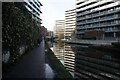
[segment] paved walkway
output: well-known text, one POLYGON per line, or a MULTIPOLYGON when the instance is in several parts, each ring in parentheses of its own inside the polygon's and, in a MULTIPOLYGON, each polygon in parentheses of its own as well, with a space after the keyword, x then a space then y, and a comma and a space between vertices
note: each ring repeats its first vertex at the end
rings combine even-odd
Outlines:
POLYGON ((45 78, 45 47, 44 40, 40 43, 39 47, 36 48, 29 53, 25 55, 19 63, 19 64, 15 66, 17 67, 14 67, 11 73, 7 76, 5 77, 8 78, 45 78))

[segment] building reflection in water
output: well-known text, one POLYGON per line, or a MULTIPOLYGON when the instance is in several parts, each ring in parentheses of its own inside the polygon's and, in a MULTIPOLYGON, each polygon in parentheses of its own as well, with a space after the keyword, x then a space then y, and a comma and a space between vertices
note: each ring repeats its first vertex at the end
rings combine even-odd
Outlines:
POLYGON ((72 49, 71 47, 72 46, 64 43, 64 64, 65 68, 73 75, 74 78, 74 72, 75 58, 75 54, 72 49))
POLYGON ((53 49, 54 53, 56 56, 62 63, 64 66, 64 44, 60 43, 53 43, 53 49))
POLYGON ((53 49, 54 53, 58 59, 62 62, 66 69, 74 76, 74 65, 75 59, 75 55, 70 45, 68 45, 64 43, 54 43, 53 45, 53 49))
POLYGON ((63 43, 57 43, 53 44, 53 50, 56 56, 60 61, 64 62, 63 64, 68 71, 73 74, 74 72, 74 78, 77 78, 83 80, 83 79, 92 80, 99 80, 97 79, 104 80, 109 80, 113 79, 116 80, 120 80, 120 58, 119 60, 120 56, 119 53, 107 52, 96 49, 92 47, 77 45, 71 45, 63 43))
POLYGON ((116 80, 120 80, 120 62, 119 58, 115 57, 118 55, 116 55, 117 53, 104 52, 93 48, 89 47, 88 48, 79 46, 75 46, 75 52, 76 50, 75 54, 76 52, 75 57, 75 78, 93 80, 99 80, 97 79, 104 80, 112 80, 110 79, 114 80, 112 79, 116 80))

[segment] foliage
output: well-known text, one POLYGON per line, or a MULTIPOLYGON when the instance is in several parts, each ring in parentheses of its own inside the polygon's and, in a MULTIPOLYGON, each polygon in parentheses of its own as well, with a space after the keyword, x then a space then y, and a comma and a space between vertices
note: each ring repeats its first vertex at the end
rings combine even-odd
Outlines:
POLYGON ((6 2, 2 4, 2 11, 3 9, 2 14, 3 14, 2 17, 2 23, 3 21, 2 30, 2 43, 3 51, 6 50, 10 51, 10 58, 14 57, 18 52, 20 47, 23 46, 33 47, 34 46, 37 44, 37 38, 38 40, 40 36, 39 27, 40 26, 37 26, 35 21, 32 19, 32 15, 26 10, 21 10, 23 9, 17 6, 16 7, 16 3, 10 2, 8 3, 6 2))
POLYGON ((64 39, 64 33, 59 33, 59 40, 64 39))

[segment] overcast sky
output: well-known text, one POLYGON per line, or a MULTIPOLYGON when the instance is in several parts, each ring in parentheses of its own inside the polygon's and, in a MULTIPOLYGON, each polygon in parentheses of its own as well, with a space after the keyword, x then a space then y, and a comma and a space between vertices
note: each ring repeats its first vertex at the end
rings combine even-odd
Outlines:
POLYGON ((64 15, 65 17, 65 12, 66 10, 70 10, 75 8, 75 1, 77 0, 40 0, 40 1, 43 5, 41 8, 41 9, 43 13, 44 14, 41 14, 42 21, 42 25, 44 26, 49 30, 53 30, 53 28, 55 24, 55 20, 60 20, 65 18, 64 15))

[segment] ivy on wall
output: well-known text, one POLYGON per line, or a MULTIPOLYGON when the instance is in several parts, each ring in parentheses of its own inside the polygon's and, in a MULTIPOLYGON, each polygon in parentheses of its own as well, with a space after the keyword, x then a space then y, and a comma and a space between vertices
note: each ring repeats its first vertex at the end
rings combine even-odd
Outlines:
POLYGON ((32 16, 29 11, 26 10, 28 9, 24 9, 22 8, 24 4, 25 3, 17 3, 13 2, 15 3, 11 2, 7 3, 8 2, 4 2, 3 4, 2 2, 2 47, 3 51, 5 50, 10 51, 10 56, 11 58, 18 53, 18 49, 22 46, 26 46, 31 47, 35 46, 37 44, 37 40, 41 38, 40 33, 39 27, 41 26, 37 26, 35 21, 32 18, 32 16), (16 5, 16 4, 20 4, 22 5, 21 7, 16 5))

